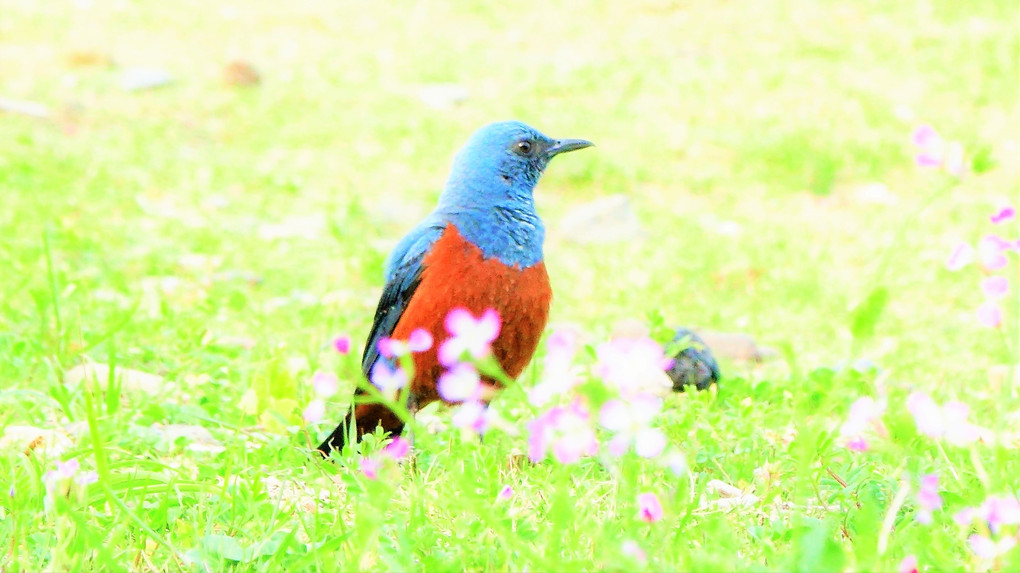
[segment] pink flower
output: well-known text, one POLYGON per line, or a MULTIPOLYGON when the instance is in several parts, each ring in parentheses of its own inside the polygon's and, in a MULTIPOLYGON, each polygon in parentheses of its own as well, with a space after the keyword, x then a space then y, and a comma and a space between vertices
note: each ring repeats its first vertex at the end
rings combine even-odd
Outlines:
POLYGON ((563 395, 576 385, 578 378, 576 370, 572 365, 576 344, 576 334, 571 331, 561 330, 552 333, 547 340, 543 372, 539 383, 527 390, 529 401, 534 406, 543 406, 555 397, 563 395))
POLYGON ((977 252, 979 260, 985 269, 992 271, 1001 269, 1007 265, 1008 261, 1004 252, 1013 248, 1013 244, 994 234, 988 234, 979 241, 977 248, 977 252))
POLYGON ((985 523, 993 534, 998 534, 1003 526, 1020 525, 1020 502, 1014 496, 989 496, 978 508, 965 508, 954 515, 954 520, 961 525, 970 525, 976 518, 985 523))
POLYGON ((78 459, 74 458, 67 461, 60 461, 56 462, 56 476, 63 479, 70 479, 77 473, 80 468, 80 463, 78 459))
POLYGON ((52 488, 58 481, 71 479, 76 475, 80 468, 80 462, 75 458, 65 461, 56 461, 56 470, 51 470, 45 473, 42 478, 48 489, 52 488))
POLYGON ((376 458, 366 457, 362 457, 359 461, 359 470, 364 476, 371 480, 376 480, 378 477, 379 470, 381 466, 380 462, 376 458))
POLYGON ((967 446, 978 440, 986 430, 968 422, 969 407, 965 404, 954 401, 948 402, 941 407, 928 395, 918 392, 913 392, 907 399, 906 403, 908 411, 913 415, 918 431, 923 434, 935 439, 945 439, 948 443, 959 446, 967 446))
POLYGON ((312 385, 314 390, 317 395, 323 398, 327 398, 333 395, 337 392, 339 382, 337 376, 332 373, 317 371, 312 378, 312 385))
POLYGON ((985 536, 976 533, 968 536, 968 543, 975 555, 982 559, 991 561, 1006 553, 1016 545, 1017 541, 1015 537, 1004 537, 996 542, 985 536))
POLYGON ((1011 220, 1015 217, 1016 213, 1014 208, 1011 206, 1006 206, 1001 209, 990 217, 991 223, 996 224, 1011 220))
POLYGON ((483 434, 487 430, 490 423, 490 414, 485 404, 479 401, 469 401, 461 404, 451 417, 451 423, 455 427, 472 431, 478 434, 483 434))
POLYGON ((664 450, 666 443, 665 435, 659 430, 650 427, 651 421, 661 412, 662 402, 660 398, 646 394, 635 395, 629 402, 616 399, 607 401, 601 409, 599 421, 602 426, 615 433, 608 446, 611 454, 618 457, 625 453, 633 442, 639 456, 649 458, 658 456, 664 450))
POLYGON ((986 301, 977 308, 976 315, 978 322, 983 326, 990 328, 999 328, 1002 324, 1003 319, 1000 307, 994 302, 990 301, 986 301))
POLYGON ((918 503, 921 509, 916 514, 915 519, 922 524, 930 524, 932 521, 932 513, 942 507, 943 502, 941 497, 938 492, 938 476, 935 474, 930 474, 922 476, 918 496, 918 503))
POLYGON ((389 366, 384 360, 378 360, 371 370, 371 379, 372 383, 385 393, 392 393, 406 386, 407 382, 407 376, 405 371, 398 367, 394 369, 389 366))
POLYGON ((679 451, 674 450, 665 454, 663 461, 666 467, 668 467, 674 475, 679 476, 686 474, 689 468, 685 456, 679 451))
POLYGON ((634 540, 625 540, 621 547, 621 551, 624 555, 629 557, 642 564, 648 560, 645 552, 634 540))
POLYGON ((408 341, 408 349, 412 352, 418 353, 426 351, 432 348, 434 340, 432 334, 424 328, 418 328, 411 332, 408 341))
POLYGON ((98 482, 99 477, 97 472, 89 470, 78 475, 75 479, 76 483, 82 486, 86 486, 90 484, 98 482))
POLYGON ((309 424, 314 424, 320 422, 323 418, 325 414, 325 404, 323 400, 319 399, 314 399, 307 406, 302 413, 302 417, 305 422, 309 424))
POLYGON ((456 363, 439 377, 437 388, 440 396, 447 402, 477 401, 481 399, 482 387, 480 376, 472 363, 456 363))
POLYGON ((955 247, 946 263, 947 269, 951 271, 957 271, 963 268, 972 262, 974 258, 974 250, 969 244, 961 242, 955 247))
POLYGON ((550 449, 556 461, 565 464, 573 463, 585 456, 597 453, 597 440, 593 429, 590 424, 590 416, 587 410, 578 400, 567 407, 559 406, 552 408, 527 424, 529 435, 529 457, 534 464, 542 461, 550 449))
POLYGON ((948 142, 943 139, 934 128, 928 125, 922 125, 915 129, 912 135, 913 144, 918 147, 918 152, 915 156, 915 163, 919 166, 925 168, 943 168, 949 173, 958 177, 964 170, 964 148, 957 142, 948 142))
POLYGON ((349 336, 345 335, 340 335, 333 340, 333 346, 336 351, 341 354, 345 355, 349 353, 351 348, 351 340, 349 336))
POLYGON ((943 166, 947 173, 958 177, 963 173, 965 166, 964 156, 965 154, 963 146, 957 142, 948 142, 943 161, 943 166))
POLYGON ((899 564, 897 569, 898 573, 918 573, 918 558, 914 555, 908 555, 899 564))
POLYGON ((985 296, 990 299, 996 299, 1003 298, 1008 292, 1009 286, 1009 282, 1007 278, 1000 276, 989 276, 982 281, 981 287, 985 296))
POLYGON ((872 397, 862 396, 851 405, 847 419, 840 428, 840 434, 847 448, 852 451, 861 452, 868 450, 869 446, 864 434, 871 430, 876 431, 884 436, 885 430, 880 420, 885 408, 877 403, 872 397))
POLYGON ((642 493, 637 496, 638 510, 638 517, 645 522, 652 523, 659 521, 663 516, 663 509, 657 496, 653 493, 642 493))
POLYGON ((445 326, 451 337, 442 343, 439 349, 439 362, 448 367, 459 361, 465 352, 469 353, 471 357, 477 360, 487 357, 491 352, 491 345, 499 335, 501 324, 498 312, 491 308, 486 310, 479 319, 475 319, 471 312, 463 308, 454 308, 446 317, 445 326))
POLYGON ((617 387, 623 394, 644 393, 668 382, 665 372, 672 365, 673 360, 665 355, 662 347, 653 340, 647 337, 637 338, 618 338, 602 344, 596 349, 597 361, 594 367, 595 374, 606 382, 617 387))
POLYGON ((406 342, 388 337, 384 337, 380 338, 377 344, 377 348, 380 354, 387 358, 394 358, 406 355, 409 353, 417 353, 429 350, 433 344, 433 337, 428 331, 422 328, 413 330, 406 342))
POLYGON ((500 490, 497 495, 497 501, 503 501, 501 502, 509 501, 512 497, 515 491, 508 485, 504 485, 500 490))
POLYGON ((403 437, 397 436, 383 449, 383 453, 398 461, 404 459, 408 454, 410 450, 410 442, 403 437))

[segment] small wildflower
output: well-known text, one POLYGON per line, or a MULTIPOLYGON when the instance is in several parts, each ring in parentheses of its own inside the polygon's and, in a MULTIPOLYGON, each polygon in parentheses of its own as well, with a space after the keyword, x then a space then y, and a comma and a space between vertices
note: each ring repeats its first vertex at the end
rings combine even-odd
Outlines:
POLYGON ((963 511, 956 515, 966 523, 972 522, 975 517, 986 523, 992 534, 998 534, 1003 526, 1020 525, 1020 503, 1015 496, 990 496, 977 508, 967 513, 963 511))
POLYGON ((408 454, 410 450, 410 442, 403 437, 397 436, 383 449, 383 453, 398 461, 404 459, 408 454))
POLYGON ((673 365, 673 359, 665 355, 662 346, 646 336, 636 338, 618 338, 602 344, 596 349, 597 361, 594 367, 595 374, 606 382, 618 388, 624 396, 636 393, 644 393, 658 385, 669 383, 665 371, 673 365))
POLYGON ((922 168, 943 168, 948 173, 955 176, 960 176, 964 169, 964 149, 960 143, 952 141, 945 141, 934 128, 928 125, 922 125, 915 129, 912 135, 913 144, 918 148, 918 152, 915 156, 915 163, 922 168))
POLYGON ((1006 277, 998 276, 989 276, 982 281, 981 285, 982 291, 987 298, 992 299, 999 299, 1004 297, 1008 292, 1009 286, 1009 282, 1006 277))
POLYGON ((371 379, 372 383, 385 393, 394 392, 406 386, 407 382, 407 376, 405 371, 399 367, 391 368, 384 360, 379 360, 373 367, 371 373, 371 379))
POLYGON ((920 392, 913 392, 907 399, 907 408, 913 416, 919 432, 935 439, 945 439, 948 443, 959 446, 966 446, 972 444, 980 438, 984 430, 968 421, 969 407, 961 402, 951 401, 940 407, 930 396, 920 392))
POLYGON ((900 562, 897 569, 898 573, 918 573, 918 558, 914 555, 908 555, 900 562))
POLYGON ((639 455, 646 458, 657 457, 667 445, 665 435, 659 430, 650 427, 650 423, 661 410, 662 402, 659 398, 646 394, 640 394, 627 401, 615 399, 606 402, 600 412, 600 425, 615 433, 609 444, 609 450, 611 454, 618 457, 624 454, 633 442, 639 455))
POLYGON ((868 396, 864 396, 857 399, 851 406, 847 419, 840 428, 840 434, 847 448, 852 451, 859 452, 867 451, 870 447, 865 437, 866 432, 871 429, 884 436, 885 430, 880 419, 884 411, 884 406, 879 405, 874 399, 868 396))
POLYGON ((958 271, 970 264, 974 259, 974 250, 968 243, 959 243, 952 251, 946 263, 947 269, 951 271, 958 271))
POLYGON ((501 324, 498 312, 491 308, 484 311, 482 315, 477 319, 467 310, 463 308, 455 308, 446 316, 445 327, 451 336, 441 344, 438 355, 440 363, 448 367, 459 361, 466 351, 475 360, 486 358, 491 352, 491 345, 500 332, 501 324))
POLYGON ((349 353, 351 348, 351 338, 346 335, 341 335, 333 339, 333 348, 340 354, 345 355, 349 353))
POLYGON ((302 417, 306 424, 314 424, 320 422, 323 418, 325 414, 325 404, 323 400, 314 398, 302 412, 302 417))
POLYGON ((1001 327, 1003 320, 1001 309, 995 302, 990 301, 986 301, 977 308, 976 315, 978 322, 983 326, 990 328, 997 328, 1001 327))
POLYGON ((82 486, 86 486, 90 484, 98 482, 99 477, 97 472, 89 470, 78 475, 75 479, 76 483, 82 486))
POLYGON ((500 490, 497 495, 497 501, 503 501, 501 502, 509 501, 512 497, 515 491, 508 485, 504 485, 500 490))
POLYGON ((652 523, 659 521, 663 516, 663 509, 657 496, 653 493, 643 493, 638 495, 637 500, 639 510, 638 513, 639 518, 645 522, 652 523))
POLYGON ((417 353, 424 352, 432 348, 434 340, 432 334, 424 328, 417 328, 409 336, 408 343, 407 343, 409 351, 417 353))
POLYGON ((1017 541, 1015 537, 1004 537, 995 541, 983 535, 974 533, 968 537, 968 543, 975 555, 982 559, 991 561, 1006 553, 1016 545, 1017 541))
POLYGON ((923 524, 930 524, 932 521, 932 513, 942 507, 943 501, 938 492, 938 476, 935 474, 929 474, 922 476, 918 496, 918 503, 920 508, 915 517, 917 521, 923 524))
POLYGON ((1014 208, 1011 206, 1006 206, 998 211, 990 217, 991 223, 996 224, 1011 220, 1015 217, 1016 213, 1014 208))
POLYGON ((451 424, 455 427, 468 430, 478 434, 484 434, 488 428, 490 414, 485 404, 479 401, 468 401, 461 404, 451 417, 451 424))
POLYGON ((578 400, 567 407, 559 406, 552 408, 527 424, 529 435, 529 457, 534 464, 542 461, 550 449, 556 461, 565 464, 573 463, 587 455, 594 455, 597 450, 597 440, 593 429, 590 424, 590 416, 587 410, 578 400))
POLYGON ((648 560, 645 552, 634 540, 625 540, 621 547, 621 552, 625 555, 633 559, 637 562, 643 564, 648 560))
POLYGON ((570 330, 560 330, 554 332, 550 335, 546 344, 546 353, 542 375, 539 383, 527 390, 529 401, 532 405, 542 407, 555 397, 563 395, 576 385, 578 378, 578 374, 572 362, 576 349, 577 335, 570 330))
POLYGON ((949 142, 946 149, 943 166, 947 173, 958 177, 963 174, 965 163, 964 158, 965 152, 963 146, 957 142, 949 142))
POLYGON ((978 258, 982 265, 986 270, 993 271, 1001 269, 1007 265, 1008 261, 1005 253, 1013 248, 1013 244, 994 234, 989 234, 984 237, 978 242, 977 249, 978 258))
POLYGON ((311 382, 314 390, 317 395, 322 398, 328 398, 334 395, 338 390, 339 381, 336 375, 332 373, 317 371, 313 376, 311 382))
POLYGON ((80 468, 80 463, 76 458, 64 462, 60 461, 56 462, 57 472, 57 476, 64 479, 70 479, 77 473, 80 468))
POLYGON ((378 478, 378 474, 381 464, 377 459, 369 457, 362 457, 359 462, 359 469, 364 476, 371 480, 375 480, 378 478))
POLYGON ((482 387, 480 376, 473 364, 469 363, 456 363, 439 377, 437 388, 439 395, 447 402, 477 401, 481 399, 482 387))
POLYGON ((681 452, 674 450, 667 453, 664 457, 663 461, 675 476, 681 476, 686 474, 689 468, 686 458, 681 452))

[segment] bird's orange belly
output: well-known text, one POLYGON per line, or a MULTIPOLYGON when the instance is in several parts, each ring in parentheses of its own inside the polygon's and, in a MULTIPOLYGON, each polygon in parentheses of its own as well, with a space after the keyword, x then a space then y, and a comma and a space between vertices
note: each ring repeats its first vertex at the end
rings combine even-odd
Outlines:
POLYGON ((506 374, 515 378, 524 370, 534 353, 547 322, 552 293, 544 263, 521 269, 510 267, 494 258, 486 259, 479 248, 465 240, 451 223, 424 260, 421 281, 392 334, 393 339, 406 340, 414 329, 423 328, 431 333, 435 341, 432 350, 415 355, 415 376, 411 389, 420 406, 437 399, 436 382, 443 369, 437 359, 437 348, 448 336, 444 322, 449 311, 457 307, 464 307, 478 317, 488 308, 496 309, 501 319, 501 330, 493 345, 493 352, 506 374))

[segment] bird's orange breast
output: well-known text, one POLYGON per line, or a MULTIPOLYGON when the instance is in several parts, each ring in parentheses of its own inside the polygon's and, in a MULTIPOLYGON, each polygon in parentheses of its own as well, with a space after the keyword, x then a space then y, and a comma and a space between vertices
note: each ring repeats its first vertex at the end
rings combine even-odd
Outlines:
POLYGON ((435 341, 432 350, 415 355, 415 377, 411 388, 420 405, 437 399, 436 382, 443 370, 437 359, 437 348, 448 336, 444 322, 449 310, 463 306, 477 316, 490 307, 498 312, 502 322, 499 335, 493 344, 493 352, 506 374, 515 378, 524 370, 534 353, 547 322, 552 294, 544 262, 524 269, 508 266, 495 258, 484 258, 480 249, 466 240, 453 224, 449 224, 424 259, 421 280, 392 335, 393 339, 406 340, 414 329, 423 328, 431 333, 435 341))

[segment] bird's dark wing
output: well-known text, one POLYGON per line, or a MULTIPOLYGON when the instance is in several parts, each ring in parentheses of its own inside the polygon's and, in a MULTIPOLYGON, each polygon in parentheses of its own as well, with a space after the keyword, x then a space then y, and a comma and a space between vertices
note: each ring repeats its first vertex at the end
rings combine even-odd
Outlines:
POLYGON ((392 334, 420 282, 423 269, 423 260, 445 228, 445 222, 436 217, 429 217, 400 241, 387 260, 385 276, 386 282, 375 315, 373 325, 367 340, 362 360, 362 370, 365 376, 370 378, 372 369, 379 358, 377 345, 380 339, 392 334))

